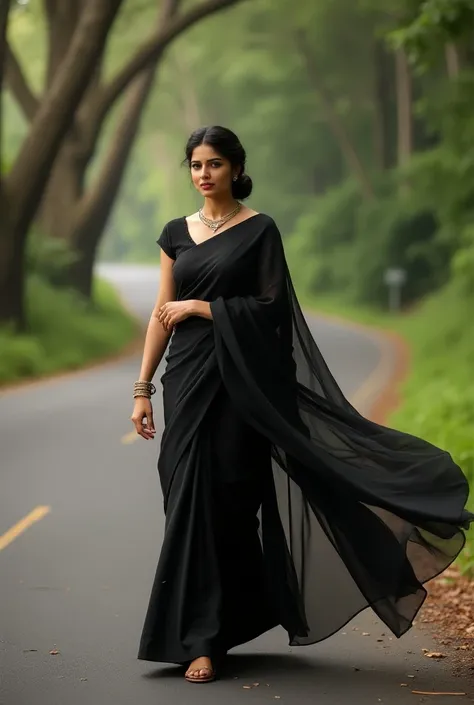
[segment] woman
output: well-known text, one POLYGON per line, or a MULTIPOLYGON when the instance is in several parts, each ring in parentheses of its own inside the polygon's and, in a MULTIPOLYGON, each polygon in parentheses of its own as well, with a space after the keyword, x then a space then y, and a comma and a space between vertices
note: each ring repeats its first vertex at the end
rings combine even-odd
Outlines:
POLYGON ((287 631, 291 645, 313 644, 333 634, 360 611, 369 605, 398 638, 408 630, 427 593, 421 585, 445 569, 457 557, 465 542, 464 531, 474 517, 464 509, 468 494, 467 480, 449 454, 416 437, 380 426, 362 417, 345 398, 326 365, 302 315, 289 274, 279 231, 271 218, 241 205, 253 186, 245 172, 246 154, 235 134, 221 127, 198 129, 187 142, 186 157, 193 183, 205 200, 199 213, 167 223, 157 243, 162 247, 160 288, 147 333, 139 381, 135 383, 133 420, 138 434, 148 440, 156 435, 150 398, 155 389, 151 381, 172 334, 166 370, 162 378, 165 421, 158 464, 166 516, 165 536, 139 648, 139 659, 185 664, 187 681, 202 683, 215 679, 216 666, 229 649, 281 624, 287 631))

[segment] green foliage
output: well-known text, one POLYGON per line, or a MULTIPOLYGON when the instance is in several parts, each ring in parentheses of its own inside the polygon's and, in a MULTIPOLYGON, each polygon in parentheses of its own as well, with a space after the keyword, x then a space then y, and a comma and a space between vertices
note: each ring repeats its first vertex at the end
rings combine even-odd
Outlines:
POLYGON ((384 275, 386 268, 401 267, 407 271, 407 283, 403 290, 404 302, 408 304, 443 285, 448 280, 453 249, 452 241, 443 239, 438 223, 434 204, 424 203, 422 198, 401 196, 394 184, 389 192, 390 181, 381 179, 379 184, 380 196, 373 201, 363 201, 356 183, 349 181, 329 191, 321 198, 312 200, 304 215, 298 220, 293 234, 287 241, 287 251, 291 264, 296 271, 299 285, 307 292, 343 292, 348 299, 381 307, 386 307, 387 295, 384 275))
POLYGON ((305 291, 313 292, 332 291, 349 291, 354 281, 353 262, 353 248, 357 233, 357 212, 361 205, 361 197, 357 184, 348 181, 341 186, 328 191, 324 196, 311 200, 308 207, 296 223, 293 234, 286 240, 286 249, 292 268, 298 272, 298 282, 305 291))
POLYGON ((466 296, 471 298, 474 293, 474 224, 469 224, 461 230, 460 246, 453 258, 452 265, 452 269, 453 279, 458 289, 458 294, 461 298, 466 296))
POLYGON ((395 46, 404 46, 413 62, 423 68, 427 68, 434 57, 446 43, 469 35, 474 27, 474 0, 420 0, 408 3, 408 16, 412 18, 410 23, 392 33, 391 38, 395 46))
POLYGON ((355 265, 354 270, 354 296, 358 302, 385 304, 387 297, 387 292, 383 277, 387 268, 404 268, 407 274, 407 280, 403 290, 403 300, 405 304, 413 302, 444 284, 449 276, 449 247, 437 237, 437 222, 434 212, 417 208, 415 203, 396 196, 364 205, 359 214, 358 235, 354 250, 355 265))
POLYGON ((96 281, 94 305, 87 304, 72 292, 56 290, 37 276, 31 276, 28 281, 27 296, 29 330, 27 334, 17 335, 7 329, 0 329, 0 384, 11 382, 30 377, 39 377, 59 371, 79 368, 88 363, 116 352, 132 340, 137 330, 135 321, 124 311, 115 291, 108 283, 96 281))

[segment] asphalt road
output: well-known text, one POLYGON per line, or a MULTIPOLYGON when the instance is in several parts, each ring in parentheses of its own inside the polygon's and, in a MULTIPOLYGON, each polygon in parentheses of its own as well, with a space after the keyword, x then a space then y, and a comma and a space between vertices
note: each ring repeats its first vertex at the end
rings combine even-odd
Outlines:
MULTIPOLYGON (((219 682, 198 687, 185 682, 179 669, 136 660, 137 647, 161 543, 163 525, 162 502, 156 468, 157 442, 138 441, 130 434, 131 386, 138 373, 138 357, 62 378, 5 392, 0 397, 1 496, 0 501, 0 705, 141 705, 206 703, 210 705, 281 702, 293 705, 366 705, 382 703, 394 705, 434 701, 411 691, 465 691, 469 686, 450 675, 449 661, 436 662, 423 656, 422 648, 439 650, 417 627, 399 641, 392 637, 368 610, 335 636, 313 647, 289 648, 284 631, 277 629, 230 653, 225 675, 219 682)), ((311 321, 316 338, 347 395, 363 410, 393 363, 389 349, 361 331, 321 320, 311 321)), ((110 266, 102 271, 117 284, 130 306, 146 321, 156 293, 157 271, 151 268, 110 266)), ((442 696, 442 704, 471 701, 468 697, 442 696)), ((155 403, 158 428, 163 421, 159 401, 155 403)))

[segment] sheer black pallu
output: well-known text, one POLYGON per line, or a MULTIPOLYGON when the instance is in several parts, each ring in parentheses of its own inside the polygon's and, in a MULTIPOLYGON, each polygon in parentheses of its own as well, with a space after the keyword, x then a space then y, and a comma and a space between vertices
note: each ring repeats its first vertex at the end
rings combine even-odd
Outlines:
MULTIPOLYGON (((273 221, 268 218, 258 235, 256 288, 252 295, 215 297, 211 302, 212 325, 196 323, 202 335, 196 368, 201 370, 187 401, 187 418, 191 421, 186 436, 162 451, 163 465, 168 457, 172 474, 176 472, 176 456, 195 441, 197 454, 205 452, 205 433, 196 433, 222 384, 237 413, 269 443, 272 465, 263 487, 260 531, 263 550, 264 582, 274 611, 268 626, 279 623, 287 630, 291 645, 311 644, 330 636, 369 605, 398 638, 408 630, 427 593, 422 584, 444 570, 457 557, 465 542, 464 530, 474 518, 465 508, 468 495, 467 479, 448 453, 419 438, 374 424, 357 412, 345 398, 331 374, 301 313, 288 270, 280 235, 273 221), (198 400, 194 408, 189 400, 194 394, 198 400)), ((198 576, 198 590, 208 590, 215 613, 216 635, 219 629, 219 569, 212 538, 210 481, 201 481, 206 472, 204 462, 198 478, 194 470, 163 487, 167 504, 167 532, 174 532, 174 541, 165 541, 160 564, 168 558, 168 568, 181 561, 195 531, 209 549, 206 577, 198 576)), ((174 597, 182 605, 197 587, 188 583, 177 588, 176 574, 183 571, 175 568, 174 597)), ((163 606, 172 606, 162 590, 163 606)), ((177 404, 174 415, 183 413, 177 404)))

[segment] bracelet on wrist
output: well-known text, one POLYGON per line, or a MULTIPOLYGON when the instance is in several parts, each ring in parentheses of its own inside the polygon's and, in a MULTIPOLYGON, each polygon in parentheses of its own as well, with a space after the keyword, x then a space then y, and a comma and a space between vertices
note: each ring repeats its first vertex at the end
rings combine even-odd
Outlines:
POLYGON ((139 380, 134 383, 133 398, 144 397, 150 399, 152 395, 156 393, 156 389, 155 385, 151 382, 146 381, 142 380, 139 380))

